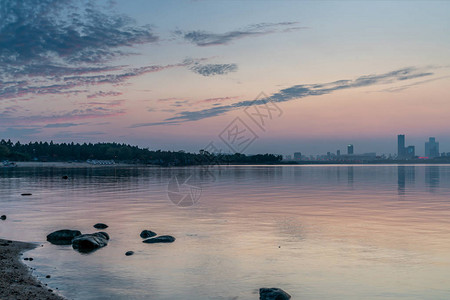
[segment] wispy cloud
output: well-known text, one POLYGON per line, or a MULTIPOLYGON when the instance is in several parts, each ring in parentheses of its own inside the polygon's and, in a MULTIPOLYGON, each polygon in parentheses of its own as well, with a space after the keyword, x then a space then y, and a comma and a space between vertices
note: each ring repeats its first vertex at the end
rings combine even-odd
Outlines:
POLYGON ((74 127, 82 125, 86 125, 88 123, 51 123, 53 124, 48 124, 43 127, 46 128, 63 128, 74 127))
POLYGON ((113 84, 118 84, 123 82, 131 78, 149 73, 159 72, 167 69, 176 67, 185 66, 184 62, 179 64, 159 65, 152 65, 135 68, 127 69, 116 74, 105 74, 89 76, 67 76, 62 79, 69 84, 80 85, 89 85, 106 84, 104 83, 113 84))
POLYGON ((88 102, 83 105, 91 106, 106 107, 117 107, 122 105, 125 101, 126 100, 111 100, 113 101, 103 102, 98 101, 94 102, 88 102))
MULTIPOLYGON (((108 8, 90 0, 34 0, 12 1, 0 1, 0 99, 10 99, 22 97, 26 95, 36 96, 49 94, 74 95, 87 92, 86 87, 91 85, 106 84, 119 84, 133 77, 163 70, 171 66, 150 65, 137 68, 132 68, 125 66, 108 66, 112 59, 133 54, 130 50, 134 45, 157 42, 159 38, 149 25, 141 26, 128 16, 114 13, 108 8)), ((94 94, 90 93, 87 97, 117 96, 116 92, 101 92, 94 94)))
POLYGON ((184 111, 179 113, 175 116, 164 120, 165 121, 133 125, 133 127, 137 127, 163 125, 171 125, 178 124, 183 122, 199 120, 221 115, 233 110, 254 105, 261 105, 268 101, 279 102, 285 102, 306 97, 330 94, 341 90, 345 90, 381 84, 386 84, 402 82, 409 80, 430 76, 434 73, 412 67, 409 67, 382 74, 364 75, 352 80, 342 80, 325 83, 311 84, 305 84, 295 85, 281 90, 265 99, 240 101, 229 105, 222 105, 216 106, 206 109, 194 111, 184 111))
POLYGON ((18 116, 1 118, 0 121, 0 125, 6 126, 10 126, 14 125, 15 127, 20 126, 45 123, 49 124, 58 123, 68 123, 79 120, 102 118, 108 117, 112 117, 121 115, 125 114, 126 110, 119 108, 97 107, 90 107, 83 109, 75 109, 70 111, 60 112, 55 112, 47 115, 43 114, 35 115, 18 116))
POLYGON ((402 91, 409 88, 431 82, 448 78, 450 78, 450 76, 441 76, 441 77, 425 80, 408 84, 394 87, 389 88, 378 91, 381 92, 393 92, 393 93, 402 91))
POLYGON ((150 26, 137 26, 133 20, 127 16, 114 14, 90 1, 84 0, 24 0, 20 1, 2 1, 0 8, 0 69, 2 77, 11 75, 50 76, 103 71, 105 67, 90 67, 78 66, 82 64, 102 63, 108 61, 115 57, 130 54, 123 49, 137 44, 157 42, 158 38, 152 31, 150 26))
MULTIPOLYGON (((152 65, 135 68, 128 68, 112 74, 82 75, 66 76, 62 78, 62 82, 60 81, 55 82, 43 79, 43 83, 38 85, 30 81, 26 81, 22 80, 17 82, 8 82, 0 85, 0 99, 10 99, 27 95, 68 94, 74 94, 85 93, 89 91, 81 88, 97 85, 110 84, 117 85, 123 83, 129 79, 149 73, 159 72, 169 68, 184 66, 187 65, 183 63, 168 65, 152 65)), ((120 95, 113 91, 111 95, 120 95)), ((101 96, 107 96, 108 94, 104 94, 101 96)))
POLYGON ((129 127, 132 128, 147 127, 151 126, 168 125, 180 125, 180 122, 175 121, 169 122, 171 121, 160 121, 162 122, 158 122, 142 123, 135 124, 129 127))
POLYGON ((203 65, 199 64, 195 64, 188 68, 195 73, 199 74, 203 76, 208 76, 206 77, 217 75, 223 75, 227 74, 231 72, 236 72, 238 68, 236 64, 207 64, 203 65))
POLYGON ((0 111, 0 118, 4 118, 9 117, 15 113, 16 113, 24 108, 18 105, 11 105, 6 107, 1 110, 0 111))
POLYGON ((175 34, 192 43, 198 46, 215 46, 228 44, 235 40, 249 37, 265 35, 280 32, 292 31, 306 28, 304 27, 300 27, 298 22, 281 22, 279 23, 263 23, 251 25, 244 28, 223 33, 215 33, 197 30, 198 31, 185 31, 179 30, 175 31, 175 34))
POLYGON ((92 94, 86 95, 87 99, 90 99, 104 97, 112 97, 119 96, 123 94, 122 92, 110 91, 106 92, 102 91, 98 91, 98 92, 92 94))

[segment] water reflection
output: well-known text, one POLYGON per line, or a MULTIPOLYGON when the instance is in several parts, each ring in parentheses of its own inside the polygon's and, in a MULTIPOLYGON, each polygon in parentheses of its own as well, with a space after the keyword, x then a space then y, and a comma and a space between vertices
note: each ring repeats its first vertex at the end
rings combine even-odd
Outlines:
POLYGON ((416 172, 415 166, 405 166, 401 165, 397 167, 397 173, 398 191, 399 195, 404 195, 406 192, 406 188, 407 184, 410 187, 414 186, 415 182, 416 172))
POLYGON ((436 191, 440 184, 440 167, 438 166, 426 166, 425 169, 425 179, 427 187, 430 192, 436 192, 436 191))
POLYGON ((284 288, 296 299, 364 299, 371 295, 392 299, 407 298, 413 293, 420 299, 446 299, 450 282, 449 256, 450 250, 450 167, 416 165, 336 166, 225 166, 210 168, 216 180, 211 180, 205 168, 141 168, 137 167, 75 168, 22 168, 0 173, 0 208, 9 218, 0 224, 0 235, 13 239, 42 242, 44 246, 32 252, 34 266, 44 274, 52 274, 49 284, 55 284, 71 299, 107 299, 148 299, 149 290, 155 300, 216 299, 255 299, 254 290, 267 285, 278 285, 284 288), (109 245, 90 255, 80 255, 69 246, 57 246, 44 242, 47 233, 64 228, 78 229, 83 233, 94 233, 93 225, 99 221, 111 226, 106 230, 111 237, 109 245), (197 175, 203 188, 202 196, 197 205, 187 208, 178 208, 167 197, 168 182, 175 176, 186 177, 197 175), (169 234, 176 237, 176 242, 169 245, 150 245, 142 243, 139 233, 144 229, 153 230, 161 235, 169 234), (22 191, 32 191, 33 197, 20 197, 22 191), (133 250, 136 254, 127 258, 124 253, 133 250), (61 175, 66 175, 70 178, 64 181, 61 175))
POLYGON ((348 186, 351 188, 353 188, 354 178, 354 168, 353 166, 349 166, 348 168, 347 166, 347 172, 348 186))

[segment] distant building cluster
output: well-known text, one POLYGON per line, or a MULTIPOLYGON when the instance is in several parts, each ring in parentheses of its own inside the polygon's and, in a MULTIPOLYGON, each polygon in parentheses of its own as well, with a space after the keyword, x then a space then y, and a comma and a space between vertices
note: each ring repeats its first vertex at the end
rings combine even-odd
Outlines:
POLYGON ((395 160, 432 159, 443 157, 450 158, 450 152, 446 153, 440 153, 439 148, 439 142, 437 142, 435 137, 430 137, 428 141, 425 144, 425 157, 418 157, 416 154, 416 146, 412 145, 406 145, 406 139, 404 134, 397 135, 397 154, 387 156, 385 155, 377 156, 375 152, 358 154, 355 154, 355 148, 353 144, 347 144, 347 154, 341 154, 341 150, 337 150, 336 153, 329 152, 325 155, 312 155, 306 156, 299 152, 294 152, 293 157, 290 155, 285 156, 285 161, 321 161, 344 162, 370 162, 388 160, 390 161, 395 160))
POLYGON ((416 157, 415 150, 415 146, 405 146, 405 135, 403 134, 399 135, 398 136, 398 144, 397 159, 412 159, 416 157))
POLYGON ((450 157, 450 153, 440 153, 439 148, 439 142, 437 142, 435 137, 429 137, 429 140, 425 144, 425 157, 417 157, 415 151, 415 146, 409 146, 405 147, 405 136, 406 135, 402 134, 398 136, 398 146, 397 159, 403 160, 408 159, 414 159, 418 158, 425 159, 431 159, 441 157, 450 157))
POLYGON ((115 163, 115 161, 113 160, 92 160, 90 159, 86 161, 88 164, 95 165, 114 165, 115 163))
MULTIPOLYGON (((375 152, 371 153, 355 154, 354 151, 354 145, 350 143, 347 147, 347 154, 341 154, 341 150, 337 150, 336 153, 329 152, 325 155, 319 155, 313 156, 315 155, 306 156, 299 152, 295 152, 292 160, 292 156, 290 155, 285 156, 285 160, 290 161, 325 161, 348 162, 361 162, 372 161, 378 158, 375 152)), ((385 158, 384 156, 381 158, 385 158)))

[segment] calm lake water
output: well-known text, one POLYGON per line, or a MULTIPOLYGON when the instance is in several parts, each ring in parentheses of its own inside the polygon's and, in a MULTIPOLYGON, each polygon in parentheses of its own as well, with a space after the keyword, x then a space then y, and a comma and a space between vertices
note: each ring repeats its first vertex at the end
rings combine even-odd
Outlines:
POLYGON ((182 168, 144 168, 122 167, 83 168, 51 167, 21 167, 11 170, 0 170, 0 213, 8 215, 8 219, 0 223, 0 237, 42 243, 41 247, 25 254, 34 258, 30 264, 42 281, 71 299, 258 299, 259 287, 281 287, 297 299, 450 299, 450 165, 429 165, 331 166, 229 166, 206 170, 200 167, 182 168), (64 228, 77 229, 85 233, 95 232, 93 225, 99 222, 106 222, 111 239, 108 246, 88 255, 78 253, 69 246, 56 246, 45 242, 47 233, 64 228), (173 244, 144 244, 139 236, 143 228, 178 238, 173 244), (170 199, 188 192, 197 203, 188 207, 177 206, 170 199), (175 178, 180 185, 187 177, 192 187, 181 186, 177 195, 175 178), (123 254, 131 249, 136 253, 128 258, 123 254), (32 192, 30 197, 20 196, 25 192, 32 192), (61 175, 69 175, 69 180, 62 180, 61 175))

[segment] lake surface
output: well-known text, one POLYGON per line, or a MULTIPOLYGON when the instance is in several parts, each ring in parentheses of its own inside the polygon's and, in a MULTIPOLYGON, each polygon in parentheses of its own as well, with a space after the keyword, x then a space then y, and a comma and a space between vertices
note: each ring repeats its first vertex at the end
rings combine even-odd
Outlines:
POLYGON ((27 264, 36 268, 35 275, 70 299, 258 299, 259 287, 281 287, 295 299, 450 299, 450 165, 379 165, 329 166, 229 166, 207 169, 200 167, 177 168, 111 167, 89 168, 47 167, 21 167, 9 170, 0 170, 0 213, 8 216, 7 220, 0 223, 0 237, 42 243, 41 247, 25 254, 35 260, 27 264), (77 229, 85 233, 95 232, 93 225, 99 222, 106 222, 111 239, 108 246, 88 255, 78 253, 69 246, 56 246, 45 242, 47 233, 64 228, 77 229), (139 236, 143 228, 178 238, 173 244, 144 244, 139 236), (128 258, 123 254, 131 249, 136 253, 128 258), (27 192, 33 193, 29 198, 19 195, 27 192), (69 175, 69 180, 63 180, 61 175, 69 175), (51 279, 42 278, 48 274, 52 275, 51 279))

